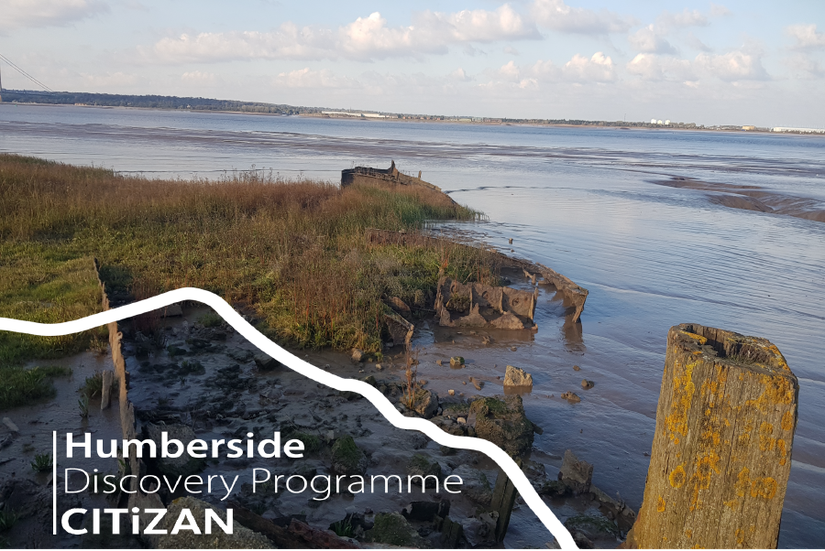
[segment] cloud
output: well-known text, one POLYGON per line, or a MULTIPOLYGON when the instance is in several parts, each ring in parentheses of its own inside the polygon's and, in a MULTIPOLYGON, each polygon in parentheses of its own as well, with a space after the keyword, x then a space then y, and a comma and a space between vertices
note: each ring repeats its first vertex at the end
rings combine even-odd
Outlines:
POLYGON ((628 40, 633 48, 638 51, 648 53, 675 53, 675 50, 671 44, 659 34, 653 24, 641 29, 635 33, 629 36, 628 40))
POLYGON ((711 3, 710 14, 715 17, 721 17, 731 15, 732 13, 728 8, 722 5, 711 3))
POLYGON ((628 72, 645 80, 654 81, 672 80, 681 81, 691 81, 695 80, 694 70, 690 61, 683 59, 679 59, 672 56, 666 56, 640 53, 626 65, 628 72))
POLYGON ((97 88, 107 88, 121 86, 129 86, 137 83, 139 79, 137 75, 120 72, 113 72, 115 73, 98 74, 80 73, 85 84, 97 88))
POLYGON ((622 16, 604 9, 597 12, 584 8, 575 8, 566 5, 563 0, 535 0, 530 9, 531 13, 539 25, 546 28, 567 33, 591 34, 600 35, 626 32, 637 23, 633 17, 622 16))
POLYGON ((199 84, 213 84, 217 81, 217 77, 214 73, 195 70, 197 71, 184 72, 181 76, 181 80, 188 83, 199 84))
POLYGON ((58 26, 67 25, 73 22, 102 13, 108 12, 109 8, 102 0, 4 0, 0 20, 0 30, 11 30, 32 27, 58 26))
POLYGON ((787 59, 787 66, 792 70, 795 78, 801 78, 808 79, 825 77, 825 70, 819 62, 808 55, 802 53, 798 53, 787 59))
POLYGON ((563 77, 567 80, 578 82, 606 82, 616 80, 616 74, 614 65, 611 58, 605 55, 601 52, 596 52, 591 58, 587 58, 578 54, 574 55, 572 59, 565 64, 562 70, 563 77))
POLYGON ((356 80, 348 77, 341 77, 334 75, 331 71, 326 69, 318 71, 307 68, 280 73, 274 80, 274 86, 284 88, 332 88, 339 89, 360 87, 360 83, 356 80))
POLYGON ((694 82, 706 77, 713 77, 727 82, 762 81, 770 79, 761 62, 761 57, 755 54, 741 51, 734 51, 724 54, 716 55, 700 53, 693 61, 670 56, 642 53, 638 55, 626 65, 627 71, 643 80, 652 81, 689 81, 694 82))
POLYGON ((733 51, 725 54, 716 55, 701 53, 696 58, 695 65, 712 75, 724 81, 763 80, 771 80, 769 76, 763 67, 759 56, 739 51, 733 51))
POLYGON ((707 26, 709 22, 708 18, 703 14, 697 10, 689 11, 686 7, 681 13, 672 13, 665 11, 657 17, 657 24, 664 28, 683 28, 695 26, 707 26))
POLYGON ((391 27, 378 11, 336 29, 308 26, 300 28, 290 22, 269 33, 256 31, 188 34, 160 39, 150 50, 143 49, 143 55, 168 63, 203 62, 262 59, 337 59, 342 57, 363 60, 446 53, 451 45, 462 44, 472 49, 471 43, 484 43, 502 40, 536 39, 541 38, 535 26, 525 20, 508 5, 504 4, 496 10, 469 10, 453 13, 425 11, 414 15, 413 25, 391 27))
POLYGON ((786 32, 796 40, 795 49, 817 49, 825 47, 825 33, 817 33, 816 24, 803 25, 799 24, 786 27, 786 32))

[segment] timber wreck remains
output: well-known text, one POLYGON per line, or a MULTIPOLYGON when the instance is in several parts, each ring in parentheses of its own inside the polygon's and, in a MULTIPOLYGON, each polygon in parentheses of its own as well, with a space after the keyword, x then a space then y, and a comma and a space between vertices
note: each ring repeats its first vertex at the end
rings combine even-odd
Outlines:
POLYGON ((419 188, 437 192, 443 195, 453 203, 456 204, 441 188, 421 179, 421 170, 418 174, 418 177, 410 176, 399 171, 396 167, 393 159, 388 169, 381 169, 369 167, 358 167, 342 170, 341 183, 341 187, 344 188, 354 185, 364 185, 384 187, 406 186, 413 188, 419 188))

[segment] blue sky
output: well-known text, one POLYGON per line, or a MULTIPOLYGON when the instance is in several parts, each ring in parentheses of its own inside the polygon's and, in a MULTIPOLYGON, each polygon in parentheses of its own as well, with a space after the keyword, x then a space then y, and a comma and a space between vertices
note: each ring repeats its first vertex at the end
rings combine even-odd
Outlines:
MULTIPOLYGON (((0 15, 0 52, 53 89, 117 93, 187 95, 325 107, 452 115, 621 120, 666 119, 704 124, 744 124, 825 127, 825 1, 693 1, 637 2, 559 0, 477 1, 285 2, 259 0, 232 2, 121 0, 3 0, 0 15)), ((31 83, 3 63, 4 88, 35 88, 31 83)))

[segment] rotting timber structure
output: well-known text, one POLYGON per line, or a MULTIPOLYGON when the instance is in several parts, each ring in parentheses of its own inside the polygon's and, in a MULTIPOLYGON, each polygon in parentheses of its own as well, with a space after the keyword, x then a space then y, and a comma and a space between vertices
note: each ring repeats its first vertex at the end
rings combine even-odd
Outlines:
MULTIPOLYGON (((419 171, 418 177, 410 176, 399 171, 392 160, 389 169, 380 169, 369 167, 358 167, 342 170, 341 183, 341 187, 344 188, 354 185, 363 185, 393 187, 398 185, 403 186, 422 188, 441 193, 448 197, 439 187, 432 184, 421 179, 421 172, 419 171)), ((456 202, 449 198, 454 203, 456 202)))

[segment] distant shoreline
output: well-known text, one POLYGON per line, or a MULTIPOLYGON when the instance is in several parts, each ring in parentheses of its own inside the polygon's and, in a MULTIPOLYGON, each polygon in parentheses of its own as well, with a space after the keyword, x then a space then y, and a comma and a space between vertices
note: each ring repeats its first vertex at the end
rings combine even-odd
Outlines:
POLYGON ((595 128, 697 131, 825 136, 825 130, 793 128, 777 132, 772 129, 788 127, 757 127, 753 125, 698 125, 691 123, 654 124, 640 121, 603 121, 536 119, 511 119, 495 117, 464 117, 437 115, 414 115, 399 113, 384 113, 368 111, 339 110, 336 114, 324 113, 331 109, 316 107, 297 107, 284 104, 277 104, 169 96, 140 96, 71 92, 49 93, 9 90, 3 90, 2 95, 8 98, 0 104, 43 106, 56 105, 78 107, 115 108, 205 113, 251 114, 277 116, 299 116, 309 118, 378 122, 389 121, 398 122, 443 123, 488 126, 504 126, 578 128, 586 127, 595 128), (50 98, 56 101, 36 101, 42 98, 50 98), (135 102, 144 102, 152 105, 134 105, 135 102))

